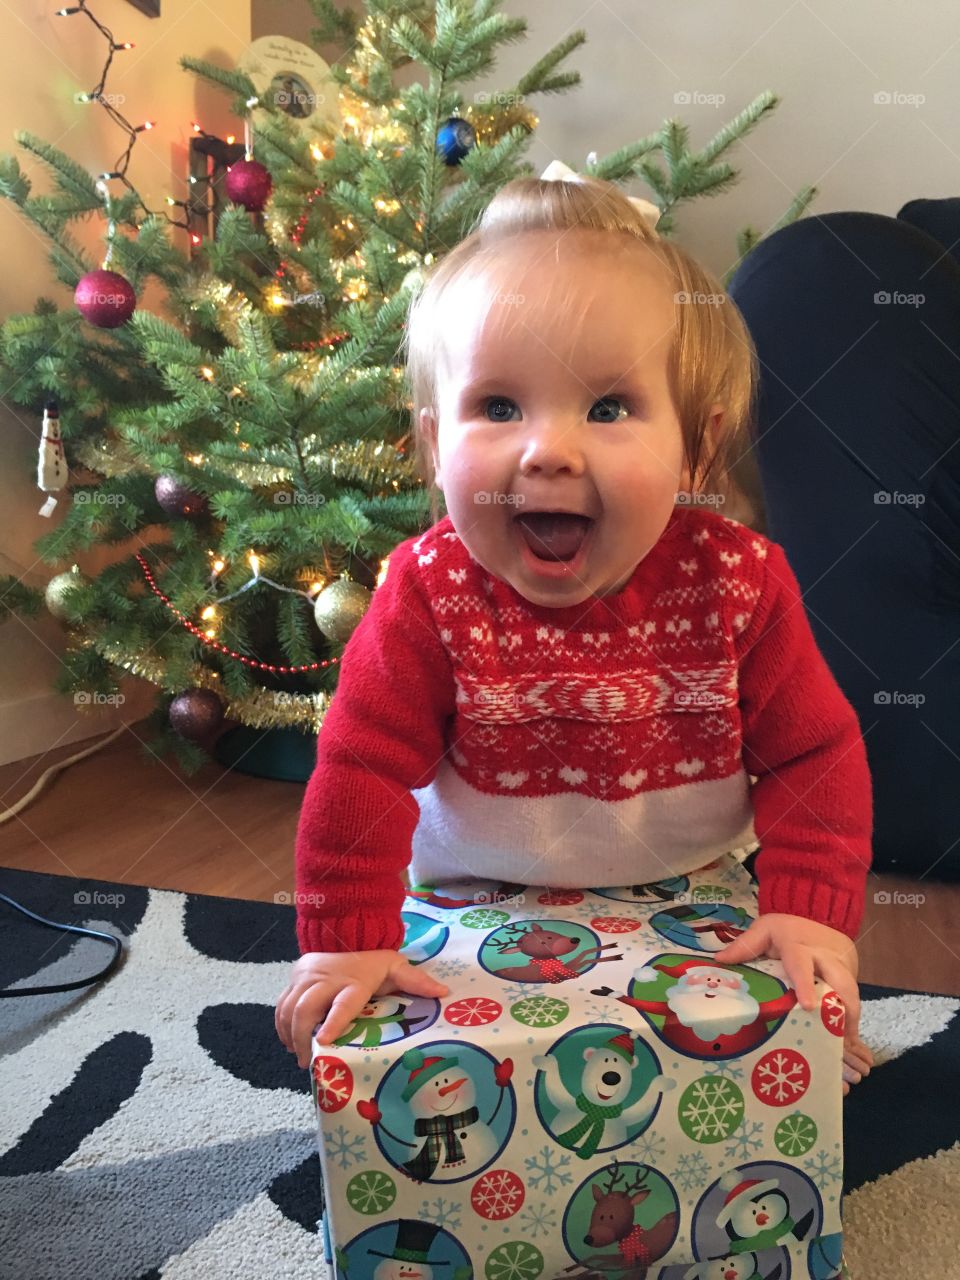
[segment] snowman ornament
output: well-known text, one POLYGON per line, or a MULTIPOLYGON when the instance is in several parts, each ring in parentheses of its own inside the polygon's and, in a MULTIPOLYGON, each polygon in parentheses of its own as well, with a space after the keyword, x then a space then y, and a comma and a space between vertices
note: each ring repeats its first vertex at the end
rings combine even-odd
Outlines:
POLYGON ((39 514, 46 517, 50 516, 57 504, 57 498, 51 495, 58 492, 64 487, 68 475, 61 435, 57 401, 51 400, 45 405, 39 451, 37 482, 40 489, 49 495, 39 510, 39 514))

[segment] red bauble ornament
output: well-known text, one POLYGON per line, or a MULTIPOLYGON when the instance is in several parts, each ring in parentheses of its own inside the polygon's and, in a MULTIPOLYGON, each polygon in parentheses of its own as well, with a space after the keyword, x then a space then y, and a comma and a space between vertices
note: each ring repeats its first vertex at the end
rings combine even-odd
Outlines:
POLYGON ((272 181, 270 173, 262 164, 252 159, 241 159, 232 165, 228 170, 225 181, 227 195, 234 202, 241 205, 250 212, 261 212, 272 189, 272 181))
POLYGON ((155 495, 158 503, 168 515, 180 517, 192 517, 206 514, 208 509, 207 498, 190 490, 188 486, 172 475, 160 475, 155 482, 155 495))
POLYGON ((182 736, 193 741, 201 741, 221 726, 224 714, 222 704, 216 693, 211 690, 196 688, 177 695, 171 703, 168 712, 168 718, 173 729, 182 736))
POLYGON ((126 323, 136 308, 136 296, 132 286, 121 274, 110 270, 100 269, 88 273, 81 278, 75 289, 74 301, 79 311, 89 323, 102 328, 114 328, 126 323))

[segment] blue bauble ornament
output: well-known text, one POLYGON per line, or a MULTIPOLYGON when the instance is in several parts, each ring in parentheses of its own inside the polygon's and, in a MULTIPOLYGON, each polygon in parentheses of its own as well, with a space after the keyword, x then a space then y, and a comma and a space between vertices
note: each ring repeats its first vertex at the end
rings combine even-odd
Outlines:
POLYGON ((476 144, 476 136, 473 126, 466 119, 459 117, 450 117, 439 128, 436 141, 437 149, 445 163, 449 166, 457 165, 476 144))

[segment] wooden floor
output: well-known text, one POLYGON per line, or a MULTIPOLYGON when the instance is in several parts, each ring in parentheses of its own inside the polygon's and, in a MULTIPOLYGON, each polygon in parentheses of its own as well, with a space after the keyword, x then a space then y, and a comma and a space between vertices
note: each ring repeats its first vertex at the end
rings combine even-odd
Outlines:
MULTIPOLYGON (((189 779, 173 765, 146 758, 141 751, 143 729, 136 724, 101 751, 59 773, 24 811, 0 825, 0 866, 92 879, 273 902, 276 894, 293 892, 293 845, 303 785, 253 778, 210 764, 189 779)), ((860 941, 861 980, 894 987, 960 995, 960 885, 881 874, 869 878, 865 916, 860 941)), ((82 742, 0 768, 0 805, 9 807, 27 792, 44 769, 90 744, 82 742)))

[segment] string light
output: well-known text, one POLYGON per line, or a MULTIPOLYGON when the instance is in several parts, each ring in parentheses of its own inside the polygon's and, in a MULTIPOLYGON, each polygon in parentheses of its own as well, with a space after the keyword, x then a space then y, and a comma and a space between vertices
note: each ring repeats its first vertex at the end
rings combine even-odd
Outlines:
POLYGON ((128 140, 126 149, 117 160, 112 170, 101 176, 101 180, 118 179, 127 188, 147 215, 161 217, 171 225, 189 230, 188 221, 172 217, 165 210, 153 211, 148 207, 139 193, 127 177, 132 151, 139 134, 156 128, 156 121, 146 121, 136 127, 119 111, 104 90, 114 56, 117 52, 128 51, 136 47, 132 41, 115 41, 112 31, 99 20, 86 6, 86 0, 79 0, 78 4, 57 10, 56 15, 66 17, 80 14, 87 17, 107 41, 107 57, 99 80, 93 90, 78 96, 78 101, 85 103, 98 102, 114 122, 126 133, 128 140))
POLYGON ((287 666, 263 663, 245 656, 212 639, 214 633, 202 630, 175 607, 169 599, 158 587, 147 563, 142 554, 138 552, 136 556, 147 581, 153 592, 178 619, 184 627, 208 647, 234 659, 252 669, 267 671, 276 674, 295 674, 323 669, 340 664, 340 658, 332 658, 298 666, 287 666))

